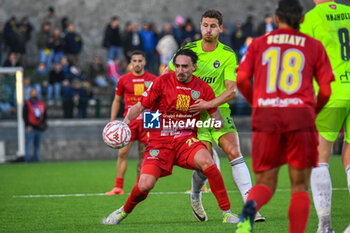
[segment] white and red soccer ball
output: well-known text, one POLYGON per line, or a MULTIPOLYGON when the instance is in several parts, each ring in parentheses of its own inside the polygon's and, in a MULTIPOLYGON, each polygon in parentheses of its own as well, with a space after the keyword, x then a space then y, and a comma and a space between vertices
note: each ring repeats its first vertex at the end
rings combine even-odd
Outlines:
POLYGON ((114 149, 119 149, 123 147, 129 143, 130 141, 131 136, 131 132, 129 126, 125 123, 121 121, 116 120, 116 121, 109 122, 104 128, 102 134, 104 142, 110 147, 114 149))

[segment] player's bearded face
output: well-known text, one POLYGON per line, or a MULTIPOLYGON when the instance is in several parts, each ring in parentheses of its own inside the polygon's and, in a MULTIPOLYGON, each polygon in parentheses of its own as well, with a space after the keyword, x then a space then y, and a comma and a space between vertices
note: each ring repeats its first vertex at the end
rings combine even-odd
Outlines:
POLYGON ((144 69, 145 63, 146 65, 145 58, 141 55, 134 55, 131 57, 131 61, 130 61, 132 65, 133 69, 134 72, 137 73, 141 73, 144 69))
POLYGON ((200 25, 202 37, 204 41, 209 42, 216 42, 220 33, 223 29, 222 30, 222 25, 220 26, 217 18, 203 18, 201 23, 200 25))
POLYGON ((196 67, 192 62, 190 57, 185 55, 180 55, 176 57, 176 61, 174 62, 175 66, 175 70, 176 76, 179 82, 182 83, 187 83, 191 81, 192 79, 192 72, 194 72, 196 67))

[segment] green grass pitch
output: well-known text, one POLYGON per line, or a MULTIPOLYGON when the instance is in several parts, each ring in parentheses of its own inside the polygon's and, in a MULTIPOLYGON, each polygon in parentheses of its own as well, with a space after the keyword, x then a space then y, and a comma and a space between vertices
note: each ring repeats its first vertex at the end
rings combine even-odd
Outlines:
MULTIPOLYGON (((110 190, 114 185, 116 161, 103 161, 63 162, 30 164, 0 164, 0 232, 125 232, 189 232, 193 233, 202 232, 235 232, 235 224, 222 224, 222 215, 212 193, 203 193, 203 204, 207 212, 209 221, 202 223, 196 221, 192 215, 189 199, 189 195, 183 192, 190 188, 191 176, 192 171, 174 167, 173 175, 160 179, 146 200, 138 205, 132 213, 119 225, 108 226, 101 224, 101 220, 113 211, 123 205, 136 180, 136 160, 129 160, 128 168, 125 179, 124 191, 128 194, 117 196, 105 196, 101 194, 110 190), (86 194, 74 196, 57 196, 57 194, 86 194), (40 195, 31 197, 27 195, 40 195)), ((288 232, 288 219, 287 214, 290 198, 290 183, 285 165, 280 172, 278 189, 271 201, 261 209, 261 213, 266 217, 267 222, 255 224, 255 232, 288 232)), ((342 232, 350 222, 350 203, 345 174, 339 155, 331 158, 330 167, 334 191, 333 192, 332 221, 335 232, 342 232)), ((221 161, 222 172, 231 203, 231 208, 234 213, 239 213, 242 207, 242 200, 233 182, 230 166, 223 157, 221 161)), ((317 217, 312 204, 310 216, 306 232, 316 232, 317 226, 317 217)), ((249 168, 251 163, 250 158, 245 158, 249 168)))

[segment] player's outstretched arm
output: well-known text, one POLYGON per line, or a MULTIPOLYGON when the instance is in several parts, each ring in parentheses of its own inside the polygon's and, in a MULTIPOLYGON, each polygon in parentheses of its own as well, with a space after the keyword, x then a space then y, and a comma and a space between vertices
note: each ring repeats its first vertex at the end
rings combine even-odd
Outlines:
POLYGON ((218 130, 222 128, 224 124, 224 120, 219 110, 219 108, 217 108, 217 111, 213 112, 215 113, 210 114, 212 118, 216 121, 220 121, 221 122, 220 127, 215 127, 216 124, 214 124, 215 129, 218 130))
POLYGON ((238 71, 237 74, 237 85, 240 91, 250 105, 252 106, 252 100, 253 96, 252 87, 250 79, 251 78, 249 74, 247 72, 243 71, 238 71))
POLYGON ((190 107, 189 110, 192 113, 197 113, 213 108, 217 107, 225 103, 234 98, 235 95, 237 90, 236 82, 228 80, 225 80, 226 90, 219 96, 215 98, 210 101, 206 101, 202 99, 195 100, 195 104, 190 107))
POLYGON ((110 120, 110 121, 114 121, 116 118, 120 108, 120 104, 121 100, 122 97, 118 95, 115 95, 115 97, 112 103, 111 111, 110 120))
POLYGON ((128 124, 133 120, 137 118, 144 110, 145 109, 141 104, 141 102, 139 102, 133 106, 129 109, 127 114, 123 121, 124 123, 128 124))

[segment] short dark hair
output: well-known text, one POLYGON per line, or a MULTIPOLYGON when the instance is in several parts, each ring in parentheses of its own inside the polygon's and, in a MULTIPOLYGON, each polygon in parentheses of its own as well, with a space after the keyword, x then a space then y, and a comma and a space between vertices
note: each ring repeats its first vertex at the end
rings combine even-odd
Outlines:
POLYGON ((176 64, 176 60, 177 56, 181 55, 188 56, 190 57, 193 64, 196 64, 198 59, 198 58, 197 54, 193 51, 189 49, 187 49, 181 48, 183 49, 179 49, 176 53, 173 59, 174 66, 176 64))
POLYGON ((202 18, 201 16, 201 20, 202 22, 203 18, 216 18, 218 21, 220 26, 222 25, 223 21, 223 17, 221 13, 222 12, 218 12, 220 11, 214 9, 210 9, 203 13, 202 18))
POLYGON ((278 6, 275 12, 281 22, 283 22, 287 24, 298 31, 299 27, 302 17, 302 13, 303 9, 299 1, 297 0, 280 0, 278 4, 278 6))
POLYGON ((143 51, 139 50, 136 50, 132 51, 130 58, 131 57, 134 55, 142 55, 145 59, 145 53, 143 51))

